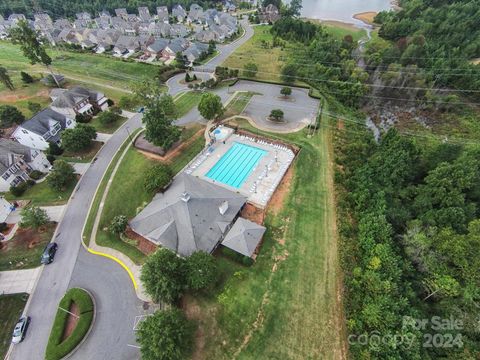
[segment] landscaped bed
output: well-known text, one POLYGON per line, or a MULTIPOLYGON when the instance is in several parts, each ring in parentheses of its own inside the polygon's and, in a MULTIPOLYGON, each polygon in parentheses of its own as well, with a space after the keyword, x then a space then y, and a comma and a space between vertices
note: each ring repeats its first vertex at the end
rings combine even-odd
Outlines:
POLYGON ((80 162, 84 163, 89 162, 93 159, 100 149, 104 143, 97 141, 93 141, 90 147, 80 152, 72 153, 66 151, 61 155, 56 158, 60 160, 64 160, 68 162, 80 162))
POLYGON ((15 235, 11 240, 1 243, 0 252, 0 271, 24 269, 32 268, 40 266, 40 258, 45 247, 51 240, 56 227, 56 223, 50 223, 49 225, 43 226, 38 230, 26 229, 18 229, 15 235))
POLYGON ((90 294, 85 290, 78 288, 69 289, 60 302, 59 306, 49 338, 45 355, 45 360, 57 360, 62 358, 74 350, 80 343, 90 329, 94 316, 94 303, 90 294))
POLYGON ((3 359, 11 343, 12 333, 16 323, 21 315, 28 299, 28 294, 24 293, 19 294, 5 295, 0 295, 0 324, 2 324, 0 331, 0 358, 3 359))

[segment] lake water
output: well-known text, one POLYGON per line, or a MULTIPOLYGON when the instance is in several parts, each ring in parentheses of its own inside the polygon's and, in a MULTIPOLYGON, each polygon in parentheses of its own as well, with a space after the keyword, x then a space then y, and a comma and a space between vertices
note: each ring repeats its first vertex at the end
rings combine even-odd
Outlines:
POLYGON ((392 6, 389 0, 303 0, 302 17, 325 20, 335 20, 362 26, 363 22, 353 19, 353 15, 363 12, 372 11, 379 12, 379 11, 391 9, 392 6))

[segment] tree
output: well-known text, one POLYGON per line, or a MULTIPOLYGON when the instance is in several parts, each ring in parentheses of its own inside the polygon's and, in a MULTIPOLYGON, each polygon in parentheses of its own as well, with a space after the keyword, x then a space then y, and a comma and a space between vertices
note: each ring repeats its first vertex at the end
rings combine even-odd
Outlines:
POLYGON ((186 84, 187 83, 191 81, 191 80, 190 76, 188 72, 186 72, 185 79, 186 84))
POLYGON ((47 53, 43 44, 41 43, 39 34, 29 26, 27 21, 22 20, 17 23, 17 26, 11 28, 9 34, 11 41, 15 44, 19 44, 24 56, 29 59, 32 65, 39 63, 43 64, 51 74, 58 87, 61 87, 56 77, 50 67, 52 60, 47 53))
POLYGON ((297 73, 297 69, 295 65, 293 64, 288 64, 284 66, 281 71, 281 77, 282 81, 283 81, 290 84, 295 82, 296 75, 297 73))
POLYGON ((282 0, 263 0, 262 5, 264 7, 265 7, 271 4, 276 6, 279 9, 281 9, 282 5, 282 0))
POLYGON ((175 59, 177 67, 180 69, 185 69, 187 68, 187 64, 188 60, 186 58, 181 52, 177 52, 176 55, 175 59))
POLYGON ((202 96, 198 106, 198 110, 203 117, 208 120, 213 120, 217 118, 222 115, 223 115, 224 111, 223 105, 220 96, 210 93, 204 93, 202 96))
POLYGON ((299 17, 301 13, 302 5, 302 0, 291 0, 289 5, 286 7, 284 13, 283 11, 283 16, 290 17, 299 17))
POLYGON ((10 90, 14 90, 14 87, 13 82, 12 82, 7 70, 3 67, 0 67, 0 82, 2 82, 5 86, 7 88, 10 90))
POLYGON ((287 97, 291 95, 292 93, 292 89, 289 87, 282 87, 280 91, 281 95, 284 95, 282 96, 287 97))
POLYGON ((130 88, 137 102, 148 107, 150 103, 156 101, 164 96, 165 90, 160 86, 160 82, 156 79, 152 78, 150 79, 144 79, 143 81, 137 82, 130 84, 130 88))
POLYGON ((166 165, 162 164, 158 164, 153 166, 146 170, 144 177, 144 183, 145 189, 149 192, 155 192, 163 188, 168 185, 171 180, 172 180, 173 174, 170 168, 166 165))
POLYGON ((3 127, 9 127, 14 124, 20 124, 25 120, 25 116, 15 107, 10 105, 0 105, 0 125, 3 127))
POLYGON ((109 111, 105 111, 100 113, 97 118, 102 125, 106 126, 110 126, 117 122, 120 118, 120 115, 111 110, 109 111))
POLYGON ((21 71, 20 73, 22 82, 27 83, 25 84, 33 83, 34 81, 33 77, 29 74, 25 72, 21 71))
POLYGON ((173 308, 165 310, 159 310, 141 322, 137 334, 137 339, 141 347, 141 356, 143 360, 182 360, 188 358, 193 345, 194 326, 185 316, 181 310, 173 308))
POLYGON ((180 137, 181 133, 181 129, 173 124, 173 119, 166 114, 165 111, 171 111, 162 104, 166 103, 160 99, 151 104, 145 113, 142 120, 146 128, 145 135, 145 139, 157 146, 158 146, 165 150, 169 149, 173 143, 177 141, 180 137))
POLYGON ((63 150, 57 143, 53 142, 49 142, 49 146, 47 150, 47 154, 52 155, 61 155, 63 152, 63 150))
POLYGON ((128 218, 124 215, 116 215, 112 220, 109 227, 109 231, 114 234, 117 235, 124 233, 128 224, 128 218))
POLYGON ((30 102, 27 102, 27 106, 30 111, 34 114, 39 112, 40 110, 41 112, 41 105, 38 103, 32 102, 28 101, 30 102))
POLYGON ((209 43, 208 50, 208 54, 213 54, 216 50, 216 44, 214 40, 210 40, 209 43))
POLYGON ((243 74, 245 77, 255 77, 258 71, 258 66, 254 63, 248 63, 244 65, 244 69, 243 74))
POLYGON ((150 295, 155 302, 163 301, 169 303, 176 302, 186 288, 185 277, 185 260, 179 257, 173 252, 165 248, 160 248, 153 254, 148 257, 141 271, 141 280, 145 287, 146 292, 150 295))
POLYGON ((273 109, 270 114, 270 118, 276 121, 282 121, 284 117, 284 112, 282 110, 278 109, 273 109))
POLYGON ((22 209, 21 214, 21 219, 20 226, 23 228, 28 228, 37 229, 41 226, 47 224, 50 220, 45 210, 39 207, 35 206, 29 206, 22 209))
POLYGON ((89 125, 83 124, 78 124, 72 129, 67 129, 63 131, 61 137, 62 143, 62 147, 66 150, 70 152, 78 152, 87 149, 91 146, 92 140, 96 138, 97 134, 95 128, 89 125))
POLYGON ((65 190, 67 186, 71 184, 76 178, 74 171, 74 169, 72 165, 63 160, 56 160, 53 165, 53 169, 46 179, 50 187, 57 191, 65 190))
POLYGON ((218 269, 214 258, 212 255, 202 251, 195 252, 186 259, 186 280, 188 288, 194 290, 200 290, 210 288, 214 286, 218 279, 218 269))

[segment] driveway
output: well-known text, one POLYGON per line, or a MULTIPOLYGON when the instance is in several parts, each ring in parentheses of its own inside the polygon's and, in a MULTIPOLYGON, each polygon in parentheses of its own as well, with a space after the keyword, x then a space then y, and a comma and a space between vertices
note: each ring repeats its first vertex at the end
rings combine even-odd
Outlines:
MULTIPOLYGON (((66 207, 65 205, 61 205, 57 206, 44 206, 40 207, 40 208, 45 210, 51 221, 59 222, 64 211, 66 207)), ((10 224, 14 224, 19 223, 21 219, 21 214, 20 216, 21 210, 19 209, 15 209, 17 210, 11 212, 8 216, 6 220, 6 222, 10 224)))
POLYGON ((33 289, 35 282, 40 274, 42 266, 32 269, 5 271, 0 272, 0 294, 31 293, 33 289))

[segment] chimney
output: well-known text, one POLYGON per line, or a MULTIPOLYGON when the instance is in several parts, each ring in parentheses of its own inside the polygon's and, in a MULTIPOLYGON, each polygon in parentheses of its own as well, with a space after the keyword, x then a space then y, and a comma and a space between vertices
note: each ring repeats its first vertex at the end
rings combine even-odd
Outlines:
POLYGON ((190 200, 190 194, 187 192, 183 192, 181 196, 181 200, 186 203, 190 200))
POLYGON ((219 207, 219 211, 221 215, 224 215, 227 211, 229 206, 228 201, 224 201, 224 203, 223 201, 219 207))

